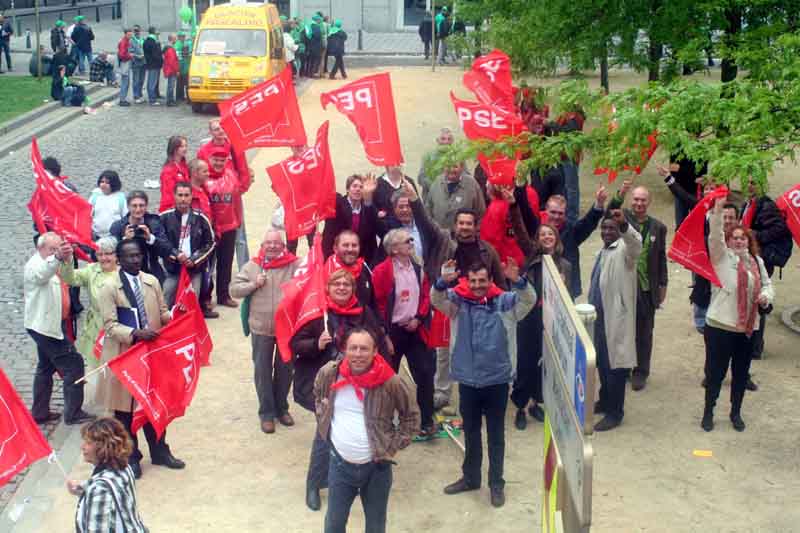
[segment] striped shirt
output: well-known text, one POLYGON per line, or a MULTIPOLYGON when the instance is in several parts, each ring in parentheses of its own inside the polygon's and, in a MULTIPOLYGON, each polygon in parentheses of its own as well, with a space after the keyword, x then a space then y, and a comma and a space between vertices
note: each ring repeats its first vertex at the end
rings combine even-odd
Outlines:
POLYGON ((129 465, 123 470, 119 470, 98 466, 84 486, 84 490, 79 500, 76 515, 76 533, 92 533, 96 532, 113 533, 148 533, 148 529, 144 525, 137 511, 134 476, 129 465))

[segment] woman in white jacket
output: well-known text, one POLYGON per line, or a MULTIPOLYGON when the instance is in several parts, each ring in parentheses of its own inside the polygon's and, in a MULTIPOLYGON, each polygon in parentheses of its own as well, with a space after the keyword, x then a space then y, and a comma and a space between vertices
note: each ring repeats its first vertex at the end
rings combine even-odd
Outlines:
POLYGON ((708 369, 707 386, 705 392, 705 407, 701 426, 706 432, 714 428, 713 410, 730 363, 732 373, 730 418, 734 428, 741 432, 746 428, 741 416, 741 408, 752 358, 752 334, 759 326, 759 309, 765 309, 770 306, 774 297, 774 291, 759 252, 755 237, 748 228, 738 225, 725 234, 723 230, 723 214, 724 198, 715 203, 710 221, 710 229, 708 243, 710 259, 722 286, 712 286, 711 300, 706 317, 706 326, 704 331, 708 369))

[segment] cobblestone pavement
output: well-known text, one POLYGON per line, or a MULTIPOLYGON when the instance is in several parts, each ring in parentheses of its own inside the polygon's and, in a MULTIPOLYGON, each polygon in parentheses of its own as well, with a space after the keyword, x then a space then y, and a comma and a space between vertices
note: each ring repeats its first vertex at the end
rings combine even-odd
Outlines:
MULTIPOLYGON (((96 116, 84 116, 39 140, 42 157, 54 156, 61 162, 63 174, 67 175, 85 198, 95 186, 97 177, 104 169, 114 169, 120 174, 124 191, 142 188, 145 179, 158 179, 166 152, 167 137, 181 133, 188 138, 191 154, 207 136, 207 116, 193 116, 187 105, 175 108, 140 106, 121 108, 115 106, 108 109, 101 109, 96 116)), ((0 242, 0 364, 29 407, 32 400, 32 386, 36 357, 35 346, 23 328, 24 297, 23 292, 23 266, 33 253, 31 216, 25 207, 33 191, 34 180, 31 171, 29 148, 0 159, 3 170, 0 174, 0 195, 6 199, 0 212, 0 232, 5 236, 0 242)), ((0 489, 0 512, 4 511, 24 473, 0 489)), ((51 407, 60 411, 64 405, 58 380, 51 407)), ((158 203, 159 192, 147 190, 151 206, 158 203)), ((48 439, 56 425, 49 423, 43 430, 48 439)))

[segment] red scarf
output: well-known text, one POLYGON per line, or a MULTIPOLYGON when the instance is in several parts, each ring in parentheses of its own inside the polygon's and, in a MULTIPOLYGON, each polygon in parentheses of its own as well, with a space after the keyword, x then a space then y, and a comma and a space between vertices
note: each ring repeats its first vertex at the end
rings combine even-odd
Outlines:
POLYGON ((748 338, 752 335, 758 313, 758 300, 761 290, 761 278, 760 271, 757 260, 749 254, 740 256, 737 268, 737 309, 738 313, 737 322, 737 328, 745 332, 748 338), (748 299, 748 269, 753 277, 752 298, 748 299))
POLYGON ((755 213, 756 205, 756 198, 754 197, 750 199, 746 212, 743 213, 741 221, 743 226, 747 228, 751 228, 751 227, 755 213))
POLYGON ((354 316, 362 314, 363 310, 362 306, 358 306, 358 300, 354 293, 348 302, 343 306, 341 306, 332 300, 329 295, 326 295, 327 309, 337 314, 342 315, 354 316))
POLYGON ((458 283, 454 289, 456 294, 465 299, 480 304, 486 304, 491 299, 503 294, 503 290, 496 286, 494 282, 491 282, 487 292, 485 296, 480 298, 475 295, 469 287, 467 277, 460 277, 458 283))
POLYGON ((326 278, 330 277, 335 272, 338 270, 343 269, 351 273, 356 281, 359 279, 364 265, 364 258, 359 257, 357 261, 352 265, 345 265, 340 262, 335 254, 327 258, 325 266, 326 278))
POLYGON ((257 257, 250 259, 263 270, 266 270, 280 268, 296 261, 297 257, 289 251, 285 250, 278 256, 270 260, 266 260, 264 256, 265 250, 261 249, 257 257))
POLYGON ((349 360, 345 357, 340 364, 338 370, 338 375, 340 379, 331 385, 331 390, 336 390, 349 384, 353 386, 357 397, 360 401, 364 402, 364 389, 372 389, 382 385, 396 374, 391 367, 380 354, 376 354, 374 358, 371 366, 365 373, 358 375, 354 375, 350 367, 349 360))

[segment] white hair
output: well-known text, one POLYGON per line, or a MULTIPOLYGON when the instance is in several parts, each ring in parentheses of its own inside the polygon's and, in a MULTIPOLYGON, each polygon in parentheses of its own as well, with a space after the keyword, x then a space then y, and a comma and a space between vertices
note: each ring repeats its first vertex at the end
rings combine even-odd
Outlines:
POLYGON ((40 235, 36 241, 36 245, 37 249, 41 249, 45 244, 47 240, 57 238, 61 238, 56 232, 49 231, 40 235))
POLYGON ((406 230, 401 228, 397 228, 389 231, 384 237, 383 241, 383 245, 387 255, 393 255, 394 247, 402 242, 404 236, 410 236, 410 233, 406 230))
POLYGON ((108 236, 98 239, 96 242, 99 251, 106 253, 115 253, 118 242, 116 238, 112 236, 108 236))

